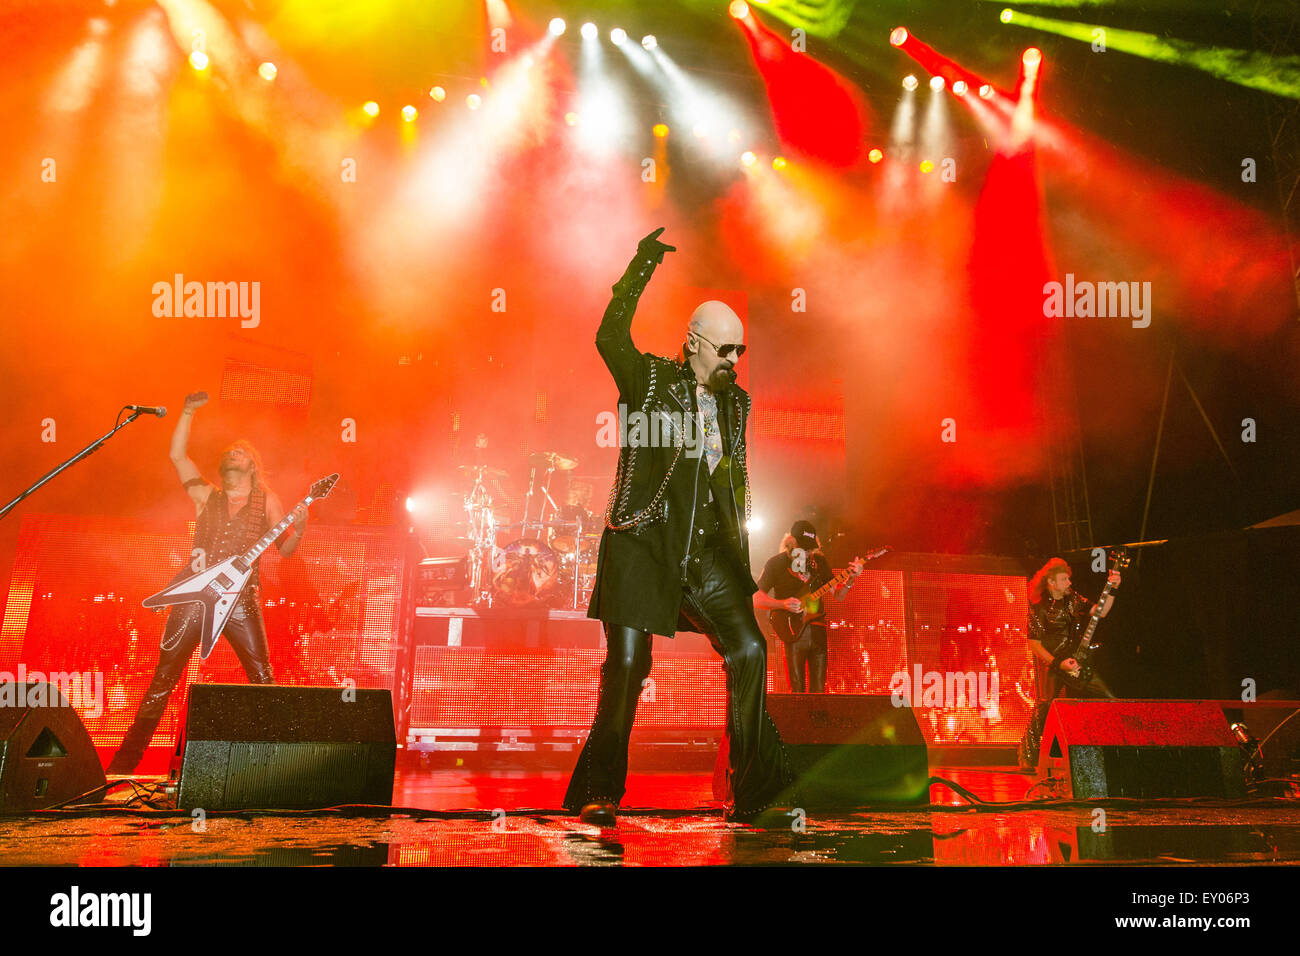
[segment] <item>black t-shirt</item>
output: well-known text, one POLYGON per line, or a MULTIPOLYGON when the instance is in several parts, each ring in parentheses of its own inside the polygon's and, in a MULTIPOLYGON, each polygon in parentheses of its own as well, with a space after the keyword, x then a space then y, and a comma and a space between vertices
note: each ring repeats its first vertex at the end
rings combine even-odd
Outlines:
POLYGON ((815 590, 833 578, 833 573, 828 560, 819 552, 800 552, 806 554, 806 571, 802 576, 792 568, 794 556, 792 552, 781 552, 768 560, 757 583, 759 591, 771 591, 776 598, 782 600, 797 596, 808 590, 815 590))

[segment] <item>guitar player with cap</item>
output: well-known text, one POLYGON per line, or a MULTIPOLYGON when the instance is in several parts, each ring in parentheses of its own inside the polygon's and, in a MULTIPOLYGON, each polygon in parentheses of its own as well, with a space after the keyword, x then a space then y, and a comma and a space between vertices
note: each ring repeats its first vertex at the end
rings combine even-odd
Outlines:
MULTIPOLYGON (((187 452, 192 417, 209 400, 205 392, 188 395, 171 440, 170 457, 197 515, 192 562, 182 573, 196 572, 246 550, 285 516, 280 499, 265 484, 259 455, 248 441, 236 441, 224 450, 219 463, 220 485, 215 486, 203 477, 187 452)), ((171 608, 164 628, 158 664, 134 719, 106 772, 127 775, 137 767, 165 709, 169 698, 200 641, 202 629, 200 608, 191 602, 171 608)), ((260 604, 256 569, 222 633, 234 650, 251 684, 274 684, 260 604)), ((305 531, 308 511, 300 504, 294 511, 295 523, 276 543, 281 554, 287 556, 297 548, 305 531)))
POLYGON ((1109 590, 1120 583, 1121 573, 1113 567, 1108 576, 1108 587, 1100 602, 1094 605, 1071 587, 1071 568, 1063 558, 1053 557, 1029 581, 1027 589, 1029 608, 1027 641, 1036 663, 1038 702, 1034 716, 1021 742, 1019 757, 1021 769, 1027 772, 1036 769, 1040 741, 1052 700, 1059 696, 1083 698, 1114 698, 1113 694, 1095 670, 1081 686, 1073 686, 1068 678, 1079 674, 1080 665, 1071 652, 1078 647, 1080 633, 1094 614, 1100 619, 1108 614, 1114 599, 1109 590))
MULTIPOLYGON (((795 522, 782 544, 782 551, 768 560, 757 583, 759 591, 753 596, 756 608, 802 615, 804 608, 802 596, 816 590, 832 580, 833 572, 829 561, 822 552, 813 525, 804 519, 795 522)), ((784 642, 787 678, 790 691, 794 693, 825 693, 827 658, 827 631, 823 613, 789 629, 789 640, 780 628, 777 632, 784 642)), ((860 562, 854 562, 852 576, 841 586, 830 591, 837 599, 841 598, 863 567, 860 562)))

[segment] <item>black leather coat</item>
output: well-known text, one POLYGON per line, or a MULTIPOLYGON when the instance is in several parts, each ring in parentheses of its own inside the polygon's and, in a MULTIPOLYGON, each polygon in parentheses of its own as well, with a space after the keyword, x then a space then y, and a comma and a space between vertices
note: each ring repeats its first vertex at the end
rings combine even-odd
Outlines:
POLYGON ((652 260, 637 258, 615 288, 597 334, 596 345, 618 388, 620 419, 630 422, 622 439, 617 477, 611 494, 588 617, 664 635, 695 628, 679 615, 697 511, 708 507, 711 492, 716 504, 719 546, 751 593, 756 589, 750 568, 747 526, 748 494, 746 430, 750 411, 749 395, 734 383, 718 394, 718 422, 723 444, 723 458, 711 475, 705 458, 698 423, 695 376, 688 363, 639 352, 632 341, 630 327, 638 298, 655 266, 652 260), (636 420, 652 424, 648 429, 637 429, 636 420))

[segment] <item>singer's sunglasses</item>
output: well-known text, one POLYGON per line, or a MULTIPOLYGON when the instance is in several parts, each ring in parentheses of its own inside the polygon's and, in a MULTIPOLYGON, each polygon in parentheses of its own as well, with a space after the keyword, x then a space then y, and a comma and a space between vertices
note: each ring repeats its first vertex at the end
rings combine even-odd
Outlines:
POLYGON ((747 346, 743 344, 735 344, 717 345, 695 331, 692 335, 714 347, 718 358, 725 359, 734 351, 735 356, 738 360, 745 353, 747 346))

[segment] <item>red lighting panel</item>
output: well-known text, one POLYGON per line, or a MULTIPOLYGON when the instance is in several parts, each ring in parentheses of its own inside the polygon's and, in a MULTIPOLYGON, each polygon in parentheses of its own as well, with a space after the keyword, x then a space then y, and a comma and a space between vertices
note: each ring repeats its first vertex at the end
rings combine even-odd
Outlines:
POLYGON ((1019 576, 917 571, 909 574, 914 625, 912 662, 925 672, 986 674, 992 691, 992 675, 997 674, 996 705, 986 713, 978 706, 949 705, 937 708, 919 708, 918 719, 932 744, 1017 744, 1031 715, 1035 685, 1030 652, 1026 642, 1027 599, 1025 579, 1019 576))
MULTIPOLYGON (((26 671, 87 673, 102 681, 103 697, 95 716, 93 703, 78 708, 96 745, 116 747, 132 718, 156 665, 165 614, 142 608, 139 601, 162 586, 189 557, 192 532, 177 533, 171 525, 147 525, 123 519, 35 514, 23 519, 0 639, 0 669, 15 675, 20 663, 26 671)), ((358 687, 393 689, 403 551, 402 538, 368 529, 314 525, 293 558, 282 560, 273 548, 262 560, 262 600, 272 664, 278 683, 328 685, 352 679, 358 687)), ((221 641, 201 667, 195 655, 170 701, 153 743, 165 747, 173 741, 185 688, 195 681, 243 683, 247 680, 232 650, 221 641)))

